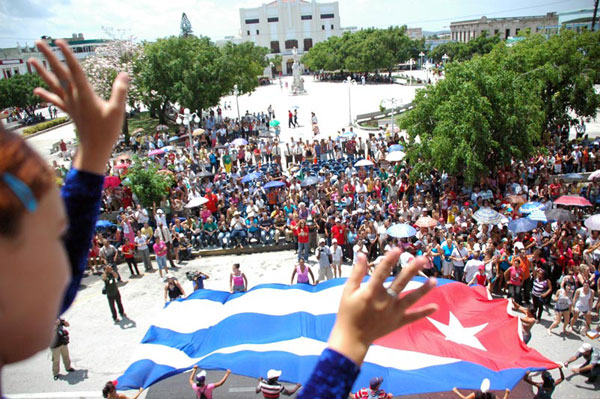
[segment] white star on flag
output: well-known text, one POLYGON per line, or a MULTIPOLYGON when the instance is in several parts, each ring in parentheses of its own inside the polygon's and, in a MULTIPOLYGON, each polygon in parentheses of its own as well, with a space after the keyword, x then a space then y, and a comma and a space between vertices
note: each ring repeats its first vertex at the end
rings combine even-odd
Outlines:
POLYGON ((449 311, 449 323, 447 325, 428 317, 427 318, 441 333, 445 335, 445 340, 452 341, 459 344, 468 346, 485 351, 487 350, 475 335, 485 328, 488 323, 482 325, 471 327, 464 327, 456 317, 449 311))

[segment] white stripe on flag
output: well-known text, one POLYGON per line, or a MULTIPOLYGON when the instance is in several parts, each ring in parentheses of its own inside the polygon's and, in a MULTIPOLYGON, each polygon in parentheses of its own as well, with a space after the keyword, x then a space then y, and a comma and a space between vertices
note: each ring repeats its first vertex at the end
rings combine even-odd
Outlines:
MULTIPOLYGON (((224 303, 217 302, 205 299, 192 299, 173 302, 160 311, 153 325, 162 328, 181 333, 191 333, 215 325, 233 315, 247 313, 259 313, 265 315, 280 316, 300 312, 306 312, 314 315, 337 314, 340 300, 344 285, 339 285, 317 292, 307 292, 300 289, 292 289, 284 290, 272 288, 257 289, 224 303), (270 304, 266 308, 265 304, 270 304)), ((421 286, 421 282, 411 281, 404 290, 413 290, 421 286)), ((383 286, 389 286, 389 282, 383 286)))
MULTIPOLYGON (((202 357, 193 359, 183 352, 175 348, 154 344, 141 344, 137 350, 132 363, 138 360, 150 360, 157 364, 169 366, 177 369, 188 368, 205 358, 214 354, 230 354, 242 351, 264 352, 277 351, 285 352, 299 356, 320 356, 321 352, 327 347, 327 343, 308 338, 302 337, 296 339, 264 344, 244 344, 218 349, 202 357)), ((442 357, 418 352, 394 349, 377 345, 371 345, 364 361, 400 370, 414 370, 427 367, 454 363, 461 361, 458 359, 442 357)))

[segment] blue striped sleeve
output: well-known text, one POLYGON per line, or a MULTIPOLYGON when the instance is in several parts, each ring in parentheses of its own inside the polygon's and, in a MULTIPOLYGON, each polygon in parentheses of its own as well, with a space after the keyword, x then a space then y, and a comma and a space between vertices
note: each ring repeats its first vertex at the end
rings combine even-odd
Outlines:
POLYGON ((319 360, 312 373, 306 385, 300 391, 298 395, 298 399, 333 399, 337 398, 342 399, 347 399, 353 384, 361 369, 353 362, 341 354, 331 349, 327 348, 322 353, 319 360))
POLYGON ((66 176, 64 185, 61 194, 65 205, 69 223, 68 230, 64 238, 64 243, 70 262, 72 274, 71 280, 65 292, 61 313, 65 312, 74 301, 84 273, 93 234, 100 207, 104 176, 82 171, 71 169, 66 176))

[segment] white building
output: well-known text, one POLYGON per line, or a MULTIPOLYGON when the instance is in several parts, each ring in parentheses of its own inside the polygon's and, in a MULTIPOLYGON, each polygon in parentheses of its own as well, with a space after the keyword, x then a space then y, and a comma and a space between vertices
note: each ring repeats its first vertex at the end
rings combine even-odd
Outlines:
MULTIPOLYGON (((10 78, 15 75, 35 72, 33 68, 26 62, 30 58, 37 58, 43 65, 47 67, 47 63, 42 53, 41 54, 35 46, 26 45, 22 48, 17 42, 17 47, 0 49, 0 79, 10 78)), ((72 37, 63 39, 65 40, 78 59, 83 59, 94 54, 95 49, 105 41, 96 39, 86 40, 82 33, 76 34, 74 33, 72 37)), ((55 39, 44 37, 40 38, 45 40, 56 54, 59 60, 64 61, 64 56, 54 42, 55 39)))
POLYGON ((272 55, 281 55, 283 59, 280 70, 285 74, 291 74, 293 61, 292 50, 296 48, 300 57, 316 43, 327 40, 330 36, 340 36, 343 30, 340 25, 340 20, 338 2, 319 3, 315 1, 291 0, 276 0, 270 3, 254 8, 246 8, 240 9, 241 38, 245 41, 252 41, 255 45, 269 48, 272 55))

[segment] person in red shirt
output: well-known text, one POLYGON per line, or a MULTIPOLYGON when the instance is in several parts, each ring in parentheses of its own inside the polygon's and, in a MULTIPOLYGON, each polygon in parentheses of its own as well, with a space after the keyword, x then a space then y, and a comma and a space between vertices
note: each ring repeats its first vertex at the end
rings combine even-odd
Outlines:
POLYGON ((306 222, 304 219, 300 219, 297 226, 296 231, 296 235, 298 239, 298 259, 303 258, 304 260, 308 260, 309 254, 309 228, 306 224, 306 222))
POLYGON ((348 258, 350 253, 347 245, 346 244, 346 236, 347 232, 346 227, 342 224, 340 219, 335 219, 335 225, 331 229, 331 234, 332 238, 337 240, 338 245, 342 247, 344 257, 348 258))
POLYGON ((555 179, 550 185, 550 193, 553 200, 557 198, 560 194, 561 186, 557 179, 555 179))
POLYGON ((370 385, 369 389, 365 388, 360 390, 354 394, 350 392, 350 398, 355 399, 390 399, 394 396, 390 393, 386 393, 384 390, 380 389, 381 384, 383 381, 383 377, 373 377, 370 381, 370 385))
POLYGON ((207 188, 205 197, 208 201, 206 204, 206 206, 214 215, 217 211, 217 207, 218 199, 217 195, 214 194, 210 188, 207 188))
POLYGON ((121 248, 121 250, 131 273, 131 276, 137 275, 140 276, 140 273, 138 269, 137 264, 135 257, 135 245, 131 242, 130 242, 128 238, 125 238, 125 244, 121 248), (135 274, 134 272, 135 269, 135 274))

